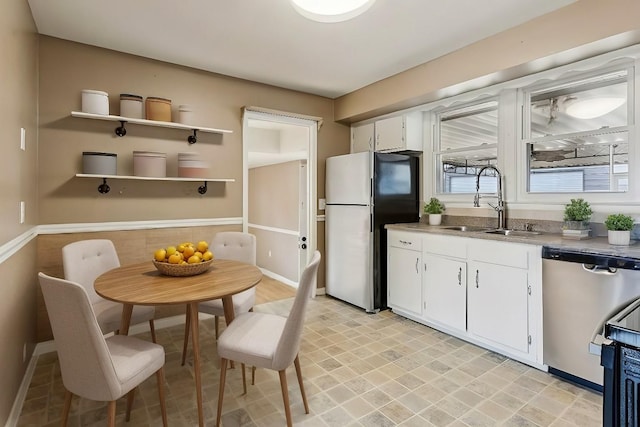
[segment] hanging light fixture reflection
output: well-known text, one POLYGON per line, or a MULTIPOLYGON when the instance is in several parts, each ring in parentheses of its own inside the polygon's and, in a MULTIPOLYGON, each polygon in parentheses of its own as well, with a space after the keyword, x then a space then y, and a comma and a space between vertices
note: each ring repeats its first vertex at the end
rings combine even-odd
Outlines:
POLYGON ((627 101, 623 98, 615 97, 594 97, 574 100, 566 105, 566 114, 579 119, 591 119, 599 117, 611 112, 622 105, 627 101))
POLYGON ((318 22, 331 23, 346 21, 355 17, 363 13, 371 7, 375 0, 291 0, 292 4, 298 13, 307 18, 318 22))

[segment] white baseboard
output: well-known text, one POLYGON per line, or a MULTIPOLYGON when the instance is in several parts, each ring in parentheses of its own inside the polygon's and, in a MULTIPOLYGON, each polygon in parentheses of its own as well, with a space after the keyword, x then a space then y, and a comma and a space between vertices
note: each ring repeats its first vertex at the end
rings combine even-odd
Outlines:
POLYGON ((326 289, 325 287, 321 287, 316 289, 316 295, 326 295, 326 289))
POLYGON ((13 427, 17 426, 24 402, 26 396, 30 385, 31 380, 37 366, 38 356, 35 351, 30 360, 13 404, 11 411, 5 424, 5 427, 13 427))
POLYGON ((262 268, 260 268, 260 269, 264 275, 279 281, 283 283, 296 289, 298 288, 298 283, 287 278, 272 272, 266 269, 262 268))

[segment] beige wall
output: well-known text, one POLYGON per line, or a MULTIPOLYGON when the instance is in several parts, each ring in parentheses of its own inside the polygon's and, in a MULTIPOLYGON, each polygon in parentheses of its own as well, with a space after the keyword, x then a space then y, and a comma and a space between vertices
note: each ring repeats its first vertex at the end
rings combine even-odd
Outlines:
MULTIPOLYGON (((11 0, 3 2, 0 18, 0 91, 2 98, 0 105, 0 145, 2 149, 0 165, 3 175, 0 186, 0 245, 5 245, 29 230, 38 222, 36 166, 37 158, 37 56, 38 40, 28 4, 25 0, 11 0), (25 152, 19 149, 20 127, 26 128, 27 143, 25 152), (26 220, 24 224, 19 224, 19 204, 21 200, 26 202, 26 220)), ((0 300, 0 346, 1 350, 0 389, 0 425, 5 425, 35 344, 36 300, 36 286, 35 273, 36 245, 34 240, 18 250, 9 249, 10 253, 1 253, 9 258, 0 264, 0 286, 2 293, 0 300), (26 343, 26 361, 23 360, 23 349, 26 343)))
POLYGON ((640 43, 640 2, 636 0, 580 0, 572 4, 433 60, 338 98, 335 103, 335 120, 350 123, 418 105, 464 92, 569 63, 611 50, 640 43))
MULTIPOLYGON (((42 224, 193 218, 242 217, 242 130, 241 107, 251 105, 327 118, 318 135, 318 168, 323 170, 324 159, 329 155, 348 152, 349 128, 332 122, 333 102, 329 99, 259 84, 43 36, 40 43, 40 156, 42 160, 39 169, 40 218, 42 224), (110 93, 110 108, 113 113, 119 113, 118 95, 125 92, 173 99, 174 111, 178 104, 191 104, 195 109, 196 122, 210 127, 233 130, 232 134, 219 135, 199 133, 197 145, 189 146, 186 141, 187 132, 130 125, 124 139, 114 136, 115 123, 69 117, 72 110, 80 110, 80 95, 82 89, 98 89, 110 93), (209 185, 209 191, 204 197, 199 197, 194 184, 129 181, 110 181, 111 192, 103 196, 96 191, 98 180, 74 178, 75 173, 81 172, 81 155, 83 151, 104 151, 118 153, 118 174, 132 174, 132 150, 150 150, 168 153, 167 174, 175 176, 177 152, 196 151, 210 163, 213 178, 235 178, 235 183, 209 185)), ((318 197, 324 194, 323 176, 318 175, 318 197)))
MULTIPOLYGON (((249 209, 248 220, 251 224, 299 232, 300 178, 302 161, 292 161, 284 163, 254 168, 249 171, 249 209)), ((255 234, 257 238, 257 262, 259 266, 294 282, 298 282, 298 236, 267 230, 250 228, 250 232, 255 234)))

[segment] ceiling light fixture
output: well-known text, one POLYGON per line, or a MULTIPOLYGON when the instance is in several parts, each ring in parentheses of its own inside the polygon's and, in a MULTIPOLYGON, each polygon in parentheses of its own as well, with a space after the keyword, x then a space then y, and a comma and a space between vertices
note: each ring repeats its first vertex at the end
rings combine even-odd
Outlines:
POLYGON ((565 112, 570 116, 581 119, 591 119, 600 117, 615 110, 626 102, 625 98, 613 97, 594 97, 596 98, 578 99, 567 104, 565 112))
POLYGON ((345 21, 354 18, 363 13, 371 7, 375 0, 291 0, 292 4, 298 13, 307 18, 318 22, 329 23, 333 23, 345 21))

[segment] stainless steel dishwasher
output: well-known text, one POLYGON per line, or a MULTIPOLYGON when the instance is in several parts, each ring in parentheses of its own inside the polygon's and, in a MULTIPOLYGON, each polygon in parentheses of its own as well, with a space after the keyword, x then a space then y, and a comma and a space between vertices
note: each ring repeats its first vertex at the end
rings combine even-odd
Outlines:
POLYGON ((600 333, 606 320, 632 301, 640 296, 640 260, 621 256, 589 253, 569 249, 544 247, 542 252, 543 288, 543 363, 550 367, 548 372, 598 390, 602 390, 603 378, 603 369, 600 365, 600 356, 590 352, 590 344, 593 337, 600 333))

